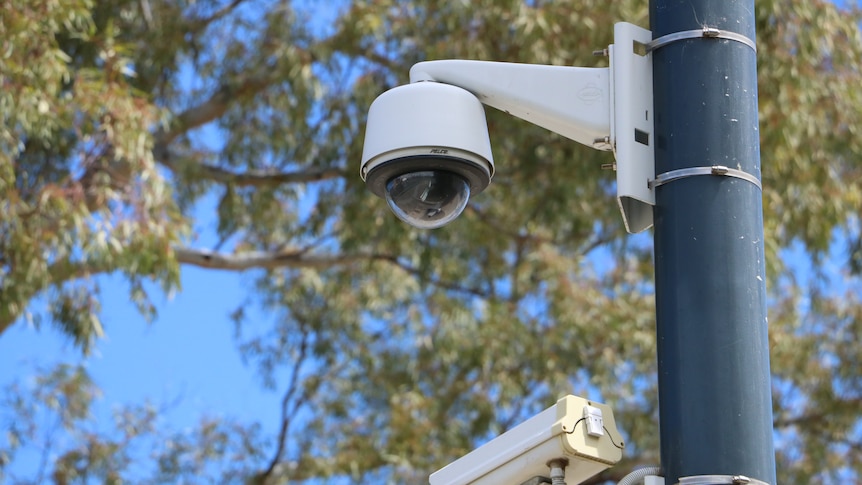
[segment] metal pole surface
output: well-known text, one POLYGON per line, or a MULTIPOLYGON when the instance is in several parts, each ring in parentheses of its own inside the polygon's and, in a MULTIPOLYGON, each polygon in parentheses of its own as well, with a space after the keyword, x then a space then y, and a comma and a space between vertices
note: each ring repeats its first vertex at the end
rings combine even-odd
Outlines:
MULTIPOLYGON (((675 174, 694 173, 656 187, 654 221, 661 456, 666 484, 676 484, 681 477, 709 475, 744 476, 776 485, 767 327, 763 224, 761 190, 753 181, 724 174, 718 168, 714 174, 694 170, 675 174)), ((760 177, 756 55, 754 48, 738 40, 710 37, 698 37, 673 41, 653 50, 656 175, 687 168, 722 166, 760 177)), ((679 32, 711 28, 755 39, 754 0, 650 0, 650 21, 654 39, 679 32)))

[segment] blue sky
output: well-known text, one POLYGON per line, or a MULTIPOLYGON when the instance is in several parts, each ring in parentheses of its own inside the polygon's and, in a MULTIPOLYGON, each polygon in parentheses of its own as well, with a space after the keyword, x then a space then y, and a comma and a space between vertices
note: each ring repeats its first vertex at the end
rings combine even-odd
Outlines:
MULTIPOLYGON (((242 284, 249 279, 240 274, 186 267, 182 272, 183 291, 168 299, 154 291, 159 318, 151 324, 146 322, 129 302, 125 283, 117 276, 100 278, 106 337, 98 342, 91 357, 84 359, 70 341, 47 324, 38 330, 19 322, 0 337, 0 387, 22 377, 31 381, 36 370, 49 368, 56 363, 85 361, 86 367, 104 395, 97 400, 93 416, 100 421, 110 422, 111 410, 123 405, 149 401, 158 406, 169 405, 165 419, 175 431, 196 424, 201 417, 232 417, 244 422, 260 422, 266 431, 275 432, 279 419, 280 397, 275 391, 265 391, 256 379, 254 371, 244 366, 233 342, 233 324, 227 315, 240 304, 247 291, 242 284)), ((37 464, 33 456, 23 455, 12 470, 33 470, 37 464)))

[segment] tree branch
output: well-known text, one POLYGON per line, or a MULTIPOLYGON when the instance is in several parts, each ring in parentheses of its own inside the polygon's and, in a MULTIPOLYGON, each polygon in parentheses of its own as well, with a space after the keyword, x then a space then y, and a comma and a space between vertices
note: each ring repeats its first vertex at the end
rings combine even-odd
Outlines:
POLYGON ((165 150, 168 144, 185 132, 219 118, 227 111, 231 103, 240 98, 252 96, 263 90, 273 82, 273 78, 269 76, 263 77, 251 77, 246 79, 238 85, 224 84, 205 101, 184 111, 176 116, 172 122, 170 128, 159 130, 155 136, 155 154, 165 150))
POLYGON ((195 20, 196 26, 195 31, 198 31, 216 21, 228 15, 246 0, 234 0, 230 3, 206 18, 199 18, 195 20))
MULTIPOLYGON (((198 164, 193 167, 195 174, 213 181, 243 187, 270 187, 285 184, 311 183, 345 176, 345 170, 338 168, 313 169, 288 172, 282 172, 263 170, 254 170, 246 172, 238 172, 207 164, 198 164)), ((164 153, 159 157, 162 164, 173 170, 179 169, 178 164, 172 160, 170 154, 164 153)))
POLYGON ((257 251, 233 254, 181 247, 173 249, 176 258, 179 263, 211 269, 218 269, 240 271, 251 269, 273 269, 286 267, 295 268, 313 268, 322 269, 362 261, 388 259, 388 257, 371 253, 345 254, 311 254, 306 250, 294 250, 271 252, 257 251))
POLYGON ((308 398, 308 388, 302 393, 300 397, 293 401, 294 394, 299 390, 299 375, 308 355, 308 349, 310 336, 305 324, 301 322, 300 326, 302 334, 298 355, 291 370, 290 382, 281 402, 281 424, 278 435, 277 448, 268 467, 260 477, 263 484, 269 483, 276 468, 282 460, 287 443, 288 432, 295 413, 308 398), (291 410, 290 403, 295 403, 291 410))
POLYGON ((479 289, 434 278, 429 278, 419 269, 400 261, 396 256, 373 253, 339 254, 311 254, 308 248, 274 252, 256 251, 234 254, 184 247, 174 248, 175 257, 179 263, 210 269, 217 269, 237 271, 252 269, 301 268, 322 269, 364 261, 380 261, 389 263, 411 275, 425 280, 429 283, 440 288, 483 298, 487 297, 487 293, 479 289))
MULTIPOLYGON (((239 85, 224 84, 205 101, 176 115, 169 126, 158 130, 154 135, 153 155, 156 161, 172 170, 180 169, 178 162, 174 161, 169 149, 171 142, 186 132, 220 118, 238 98, 245 98, 253 96, 267 88, 276 80, 273 76, 247 78, 239 85)), ((313 182, 345 176, 343 169, 331 168, 291 172, 273 172, 261 170, 245 172, 237 172, 207 164, 197 164, 193 167, 200 176, 219 182, 235 184, 240 186, 267 187, 281 184, 313 182)))
MULTIPOLYGON (((419 269, 402 262, 396 256, 374 253, 334 254, 312 254, 308 248, 272 252, 260 251, 232 254, 185 247, 179 247, 172 250, 178 263, 210 269, 241 271, 253 269, 303 268, 323 269, 365 261, 379 261, 391 264, 413 276, 426 279, 428 283, 443 289, 485 298, 486 293, 478 289, 434 278, 429 278, 419 269)), ((53 264, 49 269, 51 284, 61 284, 67 281, 102 273, 107 273, 118 269, 91 262, 74 262, 64 261, 53 264)), ((20 311, 11 312, 4 309, 0 313, 0 335, 20 316, 23 306, 20 311)), ((46 287, 38 287, 24 295, 27 302, 46 287)))

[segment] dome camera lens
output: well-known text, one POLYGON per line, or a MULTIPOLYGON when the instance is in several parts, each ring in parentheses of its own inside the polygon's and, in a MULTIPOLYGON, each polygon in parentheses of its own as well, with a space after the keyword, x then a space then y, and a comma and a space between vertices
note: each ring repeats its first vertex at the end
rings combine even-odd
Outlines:
POLYGON ((470 195, 470 187, 464 177, 447 171, 422 171, 399 175, 389 180, 386 185, 385 196, 387 203, 398 218, 414 227, 428 229, 440 227, 457 218, 466 206, 470 195))

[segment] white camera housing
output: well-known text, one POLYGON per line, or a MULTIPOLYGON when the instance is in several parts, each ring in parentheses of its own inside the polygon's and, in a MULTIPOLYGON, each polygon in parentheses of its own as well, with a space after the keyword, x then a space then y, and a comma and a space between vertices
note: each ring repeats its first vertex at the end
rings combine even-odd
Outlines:
POLYGON ((430 485, 521 485, 534 477, 549 477, 549 463, 559 460, 565 461, 565 481, 570 485, 578 484, 614 465, 621 459, 624 444, 615 424, 613 413, 609 406, 570 395, 562 398, 554 405, 436 472, 430 476, 430 485))
POLYGON ((460 87, 436 82, 423 82, 396 87, 380 95, 370 107, 362 156, 361 175, 372 192, 386 200, 399 218, 417 227, 429 228, 438 227, 449 222, 460 214, 471 194, 479 193, 488 186, 494 171, 494 166, 483 105, 475 96, 460 87), (404 193, 401 204, 395 192, 404 193), (413 203, 412 208, 404 205, 413 203))

